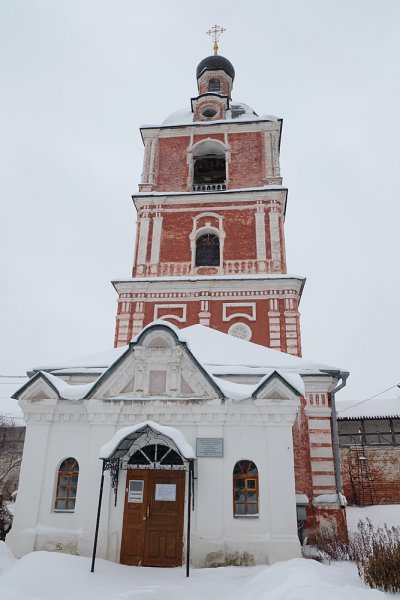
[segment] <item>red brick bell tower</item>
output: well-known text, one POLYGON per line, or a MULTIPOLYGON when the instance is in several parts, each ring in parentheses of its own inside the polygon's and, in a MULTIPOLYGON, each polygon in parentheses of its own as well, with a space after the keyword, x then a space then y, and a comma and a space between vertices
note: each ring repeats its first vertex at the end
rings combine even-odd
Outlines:
POLYGON ((287 275, 284 236, 287 189, 282 186, 279 163, 282 120, 272 116, 258 116, 249 106, 232 100, 232 88, 235 76, 234 68, 230 61, 217 54, 206 58, 199 63, 196 72, 198 95, 190 99, 190 110, 175 112, 160 125, 147 125, 140 128, 144 144, 143 172, 139 192, 132 197, 138 214, 133 271, 131 278, 112 282, 119 295, 115 339, 115 346, 124 345, 149 322, 164 318, 181 328, 199 323, 277 350, 300 356, 301 349, 298 307, 305 279, 287 275))

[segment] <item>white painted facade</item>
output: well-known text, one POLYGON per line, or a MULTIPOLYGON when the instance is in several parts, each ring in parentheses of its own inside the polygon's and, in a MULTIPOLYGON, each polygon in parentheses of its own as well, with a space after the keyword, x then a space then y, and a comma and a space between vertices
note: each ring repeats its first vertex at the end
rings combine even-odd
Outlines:
MULTIPOLYGON (((56 550, 89 556, 92 552, 102 464, 98 452, 121 428, 150 420, 176 428, 194 449, 198 438, 223 438, 224 449, 223 458, 195 458, 194 509, 191 514, 191 563, 197 567, 208 565, 215 554, 226 557, 230 553, 249 553, 256 563, 268 563, 299 556, 300 548, 297 533, 292 427, 298 411, 300 392, 291 384, 301 377, 291 373, 286 382, 284 371, 271 370, 256 383, 247 375, 238 376, 240 384, 221 379, 206 371, 186 346, 184 333, 165 323, 158 322, 145 329, 136 340, 100 377, 86 374, 93 382, 82 384, 82 375, 68 373, 57 377, 41 370, 17 393, 27 424, 27 431, 14 524, 6 542, 18 557, 34 550, 56 550), (238 517, 233 515, 233 469, 236 462, 247 459, 257 464, 259 479, 259 515, 238 517), (79 479, 75 510, 71 512, 54 511, 54 501, 58 469, 62 461, 71 456, 79 462, 79 479), (165 394, 154 395, 151 388, 154 371, 166 371, 165 394), (229 385, 236 390, 229 398, 229 385)), ((97 555, 118 562, 121 542, 126 474, 120 471, 116 507, 108 473, 106 473, 97 555)), ((256 345, 214 331, 231 344, 249 344, 249 352, 256 345)), ((264 352, 279 355, 281 360, 297 361, 304 366, 303 360, 262 348, 264 352)), ((186 541, 187 513, 187 496, 186 492, 184 536, 186 541)))

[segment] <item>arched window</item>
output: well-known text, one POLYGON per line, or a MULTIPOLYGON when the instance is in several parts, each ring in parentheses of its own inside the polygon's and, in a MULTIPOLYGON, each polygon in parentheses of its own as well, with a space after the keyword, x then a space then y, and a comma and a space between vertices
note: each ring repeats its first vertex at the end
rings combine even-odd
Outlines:
POLYGON ((62 462, 59 469, 58 474, 55 503, 55 510, 66 511, 73 511, 75 508, 79 470, 78 462, 74 458, 70 457, 62 462))
POLYGON ((183 461, 179 454, 173 449, 163 444, 150 444, 136 451, 129 460, 129 465, 144 466, 157 464, 160 468, 163 466, 170 466, 183 465, 183 461))
POLYGON ((194 152, 193 157, 194 164, 193 169, 193 185, 221 184, 225 184, 226 180, 226 166, 225 147, 220 143, 213 140, 206 140, 197 146, 194 152))
POLYGON ((196 251, 195 266, 220 266, 220 254, 219 239, 217 235, 211 234, 208 233, 200 236, 197 240, 196 245, 196 251))
POLYGON ((220 90, 220 80, 214 78, 209 80, 208 89, 208 91, 213 92, 221 91, 220 90))
POLYGON ((247 460, 243 460, 236 463, 233 472, 233 510, 234 516, 258 515, 258 471, 254 462, 247 460))

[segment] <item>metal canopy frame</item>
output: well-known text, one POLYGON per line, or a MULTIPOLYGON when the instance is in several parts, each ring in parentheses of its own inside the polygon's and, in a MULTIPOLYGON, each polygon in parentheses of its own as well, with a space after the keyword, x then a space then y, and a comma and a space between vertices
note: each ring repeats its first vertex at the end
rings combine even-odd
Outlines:
POLYGON ((149 425, 145 426, 127 435, 114 450, 111 456, 102 460, 102 468, 100 484, 94 541, 91 568, 91 572, 94 572, 101 512, 101 508, 104 485, 104 476, 106 471, 110 472, 111 487, 114 491, 114 507, 117 503, 117 493, 119 477, 119 472, 131 469, 176 470, 183 470, 188 471, 187 524, 186 547, 186 577, 189 577, 190 567, 190 542, 191 512, 194 508, 194 459, 188 459, 183 456, 174 442, 166 435, 155 430, 149 425), (159 458, 156 449, 154 461, 142 451, 152 444, 156 446, 166 446, 170 449, 159 458), (135 454, 143 455, 143 462, 131 461, 135 454))

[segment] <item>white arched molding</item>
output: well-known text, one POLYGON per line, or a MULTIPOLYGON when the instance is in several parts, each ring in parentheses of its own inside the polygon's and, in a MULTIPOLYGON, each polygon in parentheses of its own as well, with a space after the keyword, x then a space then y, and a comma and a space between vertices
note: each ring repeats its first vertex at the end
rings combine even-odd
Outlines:
POLYGON ((191 251, 191 274, 195 274, 196 242, 200 236, 208 233, 217 235, 219 239, 220 263, 218 270, 218 274, 223 274, 224 241, 226 236, 223 226, 223 217, 217 213, 209 212, 205 212, 193 217, 193 227, 189 236, 191 251), (204 218, 212 218, 218 220, 218 228, 212 225, 206 221, 206 225, 198 227, 198 221, 204 218))
POLYGON ((225 155, 226 185, 228 187, 229 179, 229 165, 231 157, 231 149, 230 145, 214 138, 209 137, 189 146, 187 150, 188 178, 187 184, 189 189, 192 189, 193 184, 194 166, 194 156, 199 156, 207 154, 211 152, 213 146, 218 153, 225 155))

